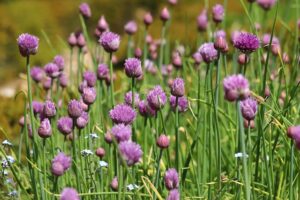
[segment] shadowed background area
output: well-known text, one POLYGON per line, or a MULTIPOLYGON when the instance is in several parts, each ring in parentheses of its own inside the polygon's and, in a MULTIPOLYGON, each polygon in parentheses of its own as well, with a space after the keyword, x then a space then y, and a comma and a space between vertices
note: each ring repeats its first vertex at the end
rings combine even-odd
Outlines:
MULTIPOLYGON (((36 35, 40 38, 40 42, 38 54, 32 57, 32 65, 44 66, 48 62, 57 54, 68 55, 68 48, 66 40, 70 33, 81 29, 78 12, 78 5, 84 1, 74 0, 1 0, 0 3, 0 98, 0 126, 9 133, 17 134, 18 130, 17 123, 23 108, 23 101, 13 99, 17 91, 24 87, 25 59, 19 55, 16 39, 20 33, 27 32, 36 35)), ((88 22, 88 28, 91 36, 92 35, 100 16, 104 15, 110 26, 111 30, 120 34, 122 39, 121 48, 117 55, 120 59, 124 58, 127 39, 124 33, 124 24, 131 19, 135 19, 139 25, 139 31, 135 36, 135 41, 136 45, 142 47, 142 40, 144 27, 142 25, 142 20, 146 11, 150 11, 154 17, 154 23, 150 28, 150 32, 153 37, 159 39, 162 24, 159 18, 159 13, 162 8, 167 5, 167 1, 157 0, 86 0, 90 5, 92 12, 92 17, 88 22)), ((197 32, 196 21, 197 16, 205 5, 205 0, 179 0, 178 5, 172 9, 172 22, 169 36, 172 41, 176 41, 186 46, 189 45, 192 50, 196 49, 197 32)), ((207 2, 210 9, 216 3, 227 4, 226 8, 230 14, 220 28, 225 28, 229 38, 231 31, 236 28, 250 30, 247 17, 240 18, 238 17, 245 14, 239 0, 208 0, 207 2)), ((291 7, 287 6, 280 7, 279 21, 283 20, 287 23, 291 23, 292 12, 286 12, 291 7)), ((265 23, 271 23, 273 18, 261 17, 265 23)), ((282 24, 278 23, 277 29, 281 30, 282 24)), ((291 0, 286 0, 286 5, 290 5, 291 0)), ((256 13, 263 17, 263 11, 256 13)), ((273 16, 274 8, 268 15, 273 16)))

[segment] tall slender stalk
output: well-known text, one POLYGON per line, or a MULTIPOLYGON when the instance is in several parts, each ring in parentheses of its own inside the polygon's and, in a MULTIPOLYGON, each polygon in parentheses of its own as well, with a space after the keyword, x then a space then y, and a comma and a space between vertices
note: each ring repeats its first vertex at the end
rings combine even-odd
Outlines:
POLYGON ((114 97, 114 90, 113 75, 113 70, 112 57, 112 53, 110 53, 109 58, 110 75, 110 88, 111 98, 112 106, 113 108, 115 104, 114 97))
POLYGON ((159 54, 159 66, 158 66, 160 70, 162 68, 163 60, 164 53, 165 37, 166 28, 166 24, 164 23, 162 28, 161 37, 160 49, 159 54))
POLYGON ((180 174, 180 169, 181 171, 180 164, 180 144, 179 127, 179 118, 178 101, 178 97, 176 97, 176 105, 175 103, 176 107, 175 120, 175 132, 176 136, 175 134, 176 140, 176 168, 179 174, 180 174))
POLYGON ((241 144, 243 169, 243 173, 245 185, 245 198, 246 200, 250 200, 251 199, 250 184, 248 177, 248 173, 247 158, 245 142, 245 136, 243 123, 243 119, 240 106, 240 101, 238 101, 237 104, 236 108, 238 113, 238 122, 239 126, 238 126, 240 142, 241 144))

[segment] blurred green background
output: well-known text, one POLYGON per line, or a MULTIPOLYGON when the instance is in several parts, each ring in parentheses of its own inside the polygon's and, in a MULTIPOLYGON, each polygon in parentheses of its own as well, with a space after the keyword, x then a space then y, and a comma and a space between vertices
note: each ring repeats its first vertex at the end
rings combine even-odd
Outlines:
MULTIPOLYGON (((16 40, 19 34, 26 32, 36 35, 40 38, 40 44, 38 54, 32 57, 32 64, 42 66, 53 59, 56 53, 68 56, 68 50, 65 42, 69 34, 80 29, 80 24, 78 12, 78 5, 84 1, 76 0, 0 0, 0 111, 0 126, 10 134, 18 134, 18 126, 16 126, 19 118, 22 114, 23 105, 23 101, 15 100, 11 97, 1 96, 1 93, 10 93, 18 91, 21 87, 26 87, 25 82, 20 80, 24 79, 21 74, 25 72, 25 59, 19 55, 16 40), (54 47, 52 49, 46 41, 47 36, 54 47)), ((118 57, 123 57, 125 47, 127 40, 123 28, 125 23, 133 18, 141 25, 143 17, 146 11, 150 11, 154 16, 155 20, 154 24, 150 26, 150 33, 155 38, 159 38, 161 27, 161 23, 159 19, 159 13, 163 6, 168 5, 166 0, 86 0, 85 2, 89 3, 92 11, 92 17, 88 22, 88 27, 91 36, 100 16, 104 15, 110 26, 111 30, 120 34, 122 38, 122 48, 118 53, 118 57)), ((173 42, 175 40, 186 45, 190 45, 195 48, 197 33, 196 22, 196 18, 200 11, 204 8, 205 0, 178 0, 178 5, 172 8, 172 21, 170 33, 170 38, 173 42)), ((234 29, 238 28, 250 31, 249 22, 244 12, 239 0, 207 0, 210 9, 216 3, 222 3, 227 2, 227 9, 226 22, 221 25, 226 27, 226 31, 228 35, 234 29)), ((282 29, 283 25, 280 20, 293 27, 296 17, 294 4, 295 0, 280 0, 280 3, 285 6, 279 6, 279 21, 276 26, 279 31, 282 29)), ((264 25, 269 27, 273 20, 274 8, 265 18, 264 12, 255 4, 256 11, 254 14, 260 16, 264 21, 264 25)), ((142 45, 143 29, 140 25, 138 34, 135 35, 135 40, 138 45, 142 45)), ((246 7, 250 5, 244 0, 246 7)))

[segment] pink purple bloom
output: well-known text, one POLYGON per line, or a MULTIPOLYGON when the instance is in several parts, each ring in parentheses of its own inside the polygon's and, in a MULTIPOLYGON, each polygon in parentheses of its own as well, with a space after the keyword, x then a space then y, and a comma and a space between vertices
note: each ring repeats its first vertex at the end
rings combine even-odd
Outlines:
POLYGON ((129 125, 121 124, 117 124, 112 127, 111 132, 117 141, 119 143, 124 141, 128 141, 131 137, 132 132, 131 131, 131 126, 129 125))
POLYGON ((119 144, 119 150, 122 157, 126 162, 128 166, 131 166, 137 163, 140 159, 143 153, 141 149, 140 145, 136 144, 135 142, 129 141, 124 141, 119 144))
POLYGON ((79 48, 83 48, 86 44, 86 41, 84 35, 82 33, 78 33, 77 40, 77 45, 79 48))
POLYGON ((300 126, 290 126, 289 128, 288 126, 287 132, 287 136, 292 139, 299 138, 300 140, 300 126))
POLYGON ((61 152, 56 155, 52 161, 52 174, 56 176, 60 176, 64 174, 64 172, 70 168, 72 162, 71 157, 67 156, 62 152, 61 152))
POLYGON ((128 125, 126 124, 131 124, 134 120, 136 116, 136 113, 134 109, 132 109, 132 107, 125 104, 118 104, 120 105, 116 105, 109 113, 110 117, 111 118, 113 122, 117 124, 122 123, 128 125))
POLYGON ((199 15, 198 14, 197 21, 197 26, 199 31, 206 31, 208 24, 208 20, 207 11, 205 8, 204 11, 203 9, 199 15))
POLYGON ((42 81, 43 77, 44 77, 44 73, 43 69, 42 69, 39 67, 32 67, 30 71, 31 78, 36 82, 38 82, 42 81))
POLYGON ((90 6, 86 3, 81 3, 79 7, 79 10, 82 16, 86 18, 90 18, 92 14, 91 15, 91 11, 90 6))
POLYGON ((138 27, 136 22, 132 20, 132 21, 127 22, 124 27, 125 32, 130 35, 132 35, 137 32, 138 27))
POLYGON ((172 63, 175 67, 179 68, 182 67, 182 60, 180 54, 178 52, 174 52, 176 53, 173 53, 172 58, 172 63))
POLYGON ((45 90, 49 90, 51 87, 52 83, 52 79, 49 77, 45 77, 42 82, 43 86, 43 87, 45 90))
POLYGON ((116 177, 114 177, 110 184, 111 189, 114 191, 118 191, 118 178, 116 177))
POLYGON ((97 94, 96 93, 96 89, 93 87, 87 87, 83 89, 82 98, 84 103, 88 105, 93 104, 95 102, 97 94))
POLYGON ((58 77, 60 73, 59 69, 57 65, 53 63, 49 63, 44 66, 44 70, 47 76, 53 79, 58 77))
POLYGON ((19 36, 17 40, 20 53, 23 57, 26 57, 31 55, 35 55, 37 52, 39 43, 39 39, 36 36, 28 34, 29 33, 24 33, 20 35, 19 36))
POLYGON ((77 192, 74 188, 64 188, 60 195, 60 200, 80 200, 80 198, 77 192))
POLYGON ((144 23, 147 27, 148 26, 153 23, 153 18, 150 12, 147 12, 144 16, 144 23))
POLYGON ((141 76, 143 71, 142 72, 141 61, 139 59, 135 58, 129 58, 125 60, 125 72, 128 77, 132 78, 136 78, 141 76))
POLYGON ((97 26, 98 29, 102 32, 107 31, 109 27, 107 22, 104 16, 102 15, 99 20, 97 26))
MULTIPOLYGON (((178 110, 179 112, 183 112, 187 111, 188 107, 188 101, 186 97, 184 96, 180 97, 178 99, 178 110)), ((170 105, 173 111, 177 110, 176 109, 176 97, 172 95, 170 97, 170 105)))
POLYGON ((73 122, 72 118, 68 117, 61 117, 57 122, 57 127, 60 132, 65 135, 66 135, 70 134, 73 130, 73 122))
POLYGON ((106 64, 99 64, 97 70, 97 76, 99 80, 105 80, 109 73, 109 70, 106 64))
POLYGON ((219 23, 223 21, 224 17, 224 9, 222 5, 218 4, 217 4, 213 7, 212 12, 213 16, 213 20, 217 23, 219 23))
POLYGON ((169 139, 166 135, 163 134, 159 136, 156 141, 157 146, 162 149, 168 148, 169 144, 170 144, 170 140, 169 139))
POLYGON ((120 36, 118 34, 111 32, 104 32, 101 36, 99 40, 100 43, 105 50, 106 51, 110 53, 117 51, 119 47, 120 43, 120 36))
POLYGON ((147 101, 152 108, 156 110, 158 110, 164 106, 166 104, 167 98, 165 93, 161 87, 162 86, 157 85, 151 90, 149 92, 147 96, 147 101))
MULTIPOLYGON (((124 96, 124 101, 127 105, 131 106, 132 104, 132 91, 127 92, 124 96)), ((135 95, 134 98, 134 103, 135 107, 138 106, 138 105, 140 101, 139 94, 137 93, 133 94, 135 95)))
POLYGON ((44 104, 41 102, 36 101, 32 101, 32 105, 34 114, 41 114, 43 112, 44 104))
POLYGON ((95 153, 98 157, 102 159, 105 155, 105 149, 101 147, 97 148, 95 153))
POLYGON ((65 73, 61 73, 59 77, 59 83, 62 88, 64 88, 68 86, 68 80, 69 82, 67 75, 65 73))
POLYGON ((248 54, 252 52, 253 52, 259 48, 259 40, 256 35, 250 34, 252 33, 240 32, 234 40, 234 46, 242 52, 248 54))
POLYGON ((80 129, 82 129, 87 125, 89 120, 89 116, 87 112, 82 112, 81 116, 79 116, 76 120, 76 127, 80 129))
POLYGON ((195 62, 195 64, 199 65, 203 60, 203 59, 200 53, 198 51, 196 52, 192 55, 193 59, 195 62))
POLYGON ((176 189, 174 189, 170 191, 168 196, 166 200, 180 200, 180 194, 178 190, 176 189))
POLYGON ((233 101, 242 100, 246 99, 249 95, 250 94, 249 83, 247 79, 242 75, 240 74, 236 75, 227 76, 223 81, 223 85, 225 94, 225 99, 229 101, 233 101))
POLYGON ((141 47, 140 49, 139 47, 135 49, 134 54, 135 58, 139 58, 138 59, 142 57, 143 53, 141 49, 141 47))
POLYGON ((161 12, 160 15, 160 19, 164 22, 168 21, 170 18, 170 14, 168 9, 166 8, 168 7, 164 7, 161 12))
POLYGON ((176 170, 177 169, 172 168, 167 170, 165 175, 164 178, 165 185, 168 190, 172 190, 178 188, 179 184, 179 176, 176 170))
POLYGON ((184 84, 184 80, 181 78, 176 78, 173 82, 171 88, 171 93, 174 97, 175 96, 179 97, 184 96, 185 90, 184 84))
POLYGON ((77 45, 77 39, 75 33, 71 33, 68 38, 68 44, 71 46, 69 47, 73 47, 77 45))
POLYGON ((51 136, 52 135, 52 131, 50 122, 48 118, 45 118, 41 123, 38 129, 38 133, 40 137, 45 138, 47 138, 51 136))
POLYGON ((88 71, 84 72, 83 76, 84 80, 86 80, 88 86, 90 87, 94 87, 96 84, 97 78, 95 73, 91 71, 88 71))
MULTIPOLYGON (((262 46, 265 47, 269 46, 269 45, 271 38, 271 34, 264 34, 262 38, 262 46)), ((273 34, 273 36, 272 40, 271 45, 280 45, 279 39, 275 36, 273 34)))
POLYGON ((257 0, 257 4, 265 10, 268 10, 272 8, 276 2, 276 0, 257 0))
POLYGON ((254 119, 256 115, 257 111, 257 101, 251 98, 248 98, 242 101, 241 102, 241 111, 242 115, 245 119, 249 121, 254 119))
POLYGON ((56 55, 54 58, 53 63, 57 65, 59 69, 59 71, 63 71, 65 63, 64 60, 63 56, 60 55, 56 55))
POLYGON ((215 39, 214 45, 215 49, 219 50, 220 51, 224 51, 227 47, 228 49, 228 45, 226 41, 226 38, 219 36, 215 39))
POLYGON ((54 103, 55 102, 49 101, 51 100, 46 100, 44 104, 43 111, 43 115, 44 113, 45 117, 50 118, 55 116, 56 114, 56 107, 54 103))
POLYGON ((81 106, 81 103, 78 101, 73 99, 73 100, 70 101, 68 105, 68 112, 69 116, 73 118, 77 118, 81 116, 83 112, 83 110, 81 106))
POLYGON ((218 52, 214 47, 214 43, 210 42, 211 43, 206 43, 202 44, 198 50, 201 55, 203 59, 206 63, 209 63, 217 59, 218 59, 218 52))
POLYGON ((140 101, 138 106, 139 112, 142 116, 146 117, 147 116, 155 116, 156 114, 156 110, 152 109, 145 100, 141 100, 143 101, 140 101))

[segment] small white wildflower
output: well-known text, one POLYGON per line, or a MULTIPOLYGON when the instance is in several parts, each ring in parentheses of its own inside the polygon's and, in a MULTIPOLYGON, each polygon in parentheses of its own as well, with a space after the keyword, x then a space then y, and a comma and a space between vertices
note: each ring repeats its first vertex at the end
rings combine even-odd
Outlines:
POLYGON ((81 151, 81 155, 85 157, 91 155, 95 154, 90 150, 86 149, 85 149, 81 151))
POLYGON ((12 184, 13 182, 14 181, 10 178, 9 178, 5 180, 6 184, 12 184))
POLYGON ((92 139, 96 139, 100 137, 95 133, 90 133, 89 135, 85 136, 85 139, 88 139, 90 137, 92 139))
MULTIPOLYGON (((235 154, 235 158, 238 158, 243 157, 243 153, 241 152, 239 152, 235 154)), ((248 158, 248 154, 245 154, 246 158, 248 158)))
POLYGON ((2 170, 1 173, 2 174, 5 176, 9 175, 8 174, 7 170, 2 170))
POLYGON ((131 191, 135 189, 138 189, 140 187, 138 185, 134 184, 129 184, 128 186, 127 184, 127 188, 130 192, 131 191))
POLYGON ((16 190, 14 190, 10 192, 9 191, 8 196, 13 197, 19 196, 18 195, 18 194, 16 190))
POLYGON ((9 147, 13 146, 12 143, 7 140, 4 140, 2 143, 3 146, 8 146, 9 147))
POLYGON ((5 156, 7 157, 7 161, 11 164, 12 164, 16 161, 15 160, 12 156, 5 156))
POLYGON ((108 167, 108 163, 104 161, 100 160, 102 161, 99 161, 100 168, 101 167, 108 167))

